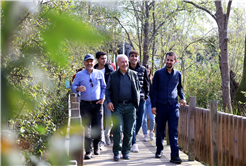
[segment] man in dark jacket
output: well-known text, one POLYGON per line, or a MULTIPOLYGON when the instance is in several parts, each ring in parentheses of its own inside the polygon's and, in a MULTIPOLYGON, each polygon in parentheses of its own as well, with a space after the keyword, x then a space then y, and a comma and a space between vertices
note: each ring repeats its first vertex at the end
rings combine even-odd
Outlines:
POLYGON ((129 54, 129 69, 136 71, 138 74, 138 76, 140 84, 140 102, 138 110, 136 114, 136 122, 133 129, 132 149, 133 152, 138 153, 139 151, 138 147, 136 143, 136 136, 138 133, 143 123, 143 119, 145 107, 146 106, 145 103, 146 99, 149 97, 150 81, 148 75, 148 73, 145 67, 139 64, 138 59, 138 53, 136 50, 132 50, 129 54))
MULTIPOLYGON (((107 107, 107 102, 105 99, 103 106, 103 115, 104 132, 103 130, 101 141, 99 145, 99 149, 100 147, 101 151, 105 143, 108 145, 110 145, 111 144, 110 139, 110 131, 112 127, 111 118, 111 112, 107 107)), ((107 84, 110 74, 111 73, 115 70, 105 62, 107 62, 107 53, 102 51, 98 51, 96 54, 96 58, 98 62, 94 67, 95 69, 100 70, 102 71, 104 75, 105 83, 107 84)))
POLYGON ((165 60, 166 66, 163 68, 155 72, 152 85, 151 87, 151 91, 152 113, 156 115, 156 122, 157 126, 156 133, 156 144, 157 148, 155 156, 157 158, 161 158, 161 153, 164 147, 163 146, 164 135, 165 131, 166 121, 168 121, 169 138, 171 150, 171 158, 170 162, 179 164, 183 161, 179 157, 178 135, 178 131, 179 109, 180 105, 185 106, 186 104, 185 96, 183 92, 183 88, 181 82, 181 73, 177 70, 173 69, 173 65, 177 62, 177 55, 173 52, 167 52, 165 60), (178 95, 181 99, 180 104, 178 103, 178 95))
POLYGON ((111 74, 106 88, 106 99, 108 103, 108 108, 112 111, 113 127, 113 146, 114 160, 119 161, 121 152, 123 155, 123 159, 130 159, 129 153, 130 151, 132 139, 133 129, 134 122, 136 117, 136 109, 138 108, 140 99, 140 87, 138 78, 137 73, 133 71, 128 69, 128 57, 122 54, 117 56, 117 64, 119 67, 119 69, 111 74), (122 142, 122 131, 124 136, 123 139, 123 145, 122 142))

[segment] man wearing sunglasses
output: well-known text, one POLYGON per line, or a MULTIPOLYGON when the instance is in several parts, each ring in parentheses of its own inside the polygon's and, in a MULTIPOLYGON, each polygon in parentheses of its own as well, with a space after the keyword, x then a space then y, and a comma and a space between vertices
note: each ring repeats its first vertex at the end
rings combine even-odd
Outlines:
POLYGON ((85 70, 82 71, 76 74, 74 81, 71 88, 73 92, 81 92, 80 100, 81 98, 80 107, 80 111, 82 119, 82 123, 84 127, 85 131, 85 149, 86 153, 85 155, 85 159, 89 159, 92 158, 92 148, 91 144, 92 138, 93 140, 94 154, 99 156, 100 152, 98 146, 101 139, 101 134, 103 126, 102 120, 103 112, 103 105, 105 96, 105 92, 106 86, 103 73, 99 70, 93 69, 94 63, 94 56, 90 54, 87 54, 84 59, 85 70))

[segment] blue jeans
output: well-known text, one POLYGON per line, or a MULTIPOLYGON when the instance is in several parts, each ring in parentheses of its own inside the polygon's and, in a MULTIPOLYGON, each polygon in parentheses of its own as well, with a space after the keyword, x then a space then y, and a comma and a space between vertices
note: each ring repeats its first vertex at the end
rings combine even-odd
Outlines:
POLYGON ((136 143, 136 136, 138 133, 143 123, 143 117, 146 104, 144 103, 147 103, 143 100, 141 100, 137 111, 136 114, 136 119, 134 123, 133 132, 132 145, 136 143))
POLYGON ((148 112, 149 128, 150 131, 153 131, 154 130, 155 122, 155 116, 151 111, 151 101, 150 96, 146 101, 146 107, 144 111, 144 116, 142 128, 144 136, 145 135, 147 135, 147 129, 148 131, 147 124, 147 112, 148 112))

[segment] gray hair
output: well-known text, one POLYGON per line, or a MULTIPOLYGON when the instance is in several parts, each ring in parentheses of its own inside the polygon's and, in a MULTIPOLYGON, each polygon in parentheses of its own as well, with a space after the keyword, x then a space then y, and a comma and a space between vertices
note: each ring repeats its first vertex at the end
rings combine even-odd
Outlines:
POLYGON ((118 62, 118 59, 123 58, 123 57, 127 59, 128 62, 128 57, 124 54, 119 54, 118 56, 117 54, 116 62, 118 62))

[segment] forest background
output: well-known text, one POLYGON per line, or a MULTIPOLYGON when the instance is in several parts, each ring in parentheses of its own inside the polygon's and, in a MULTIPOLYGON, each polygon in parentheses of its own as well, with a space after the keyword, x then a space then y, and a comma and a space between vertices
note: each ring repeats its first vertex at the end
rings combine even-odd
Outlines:
POLYGON ((61 141, 59 137, 64 137, 67 117, 67 95, 68 89, 65 88, 65 81, 71 79, 76 69, 83 66, 83 57, 89 53, 94 55, 99 50, 109 53, 108 60, 113 62, 118 53, 122 53, 123 41, 129 43, 133 49, 140 51, 140 64, 149 64, 152 68, 152 74, 164 66, 165 53, 173 50, 178 56, 178 61, 175 68, 181 71, 184 91, 188 103, 190 96, 196 96, 197 107, 208 108, 211 100, 217 100, 219 111, 228 112, 242 116, 246 115, 245 103, 246 81, 246 2, 237 0, 229 1, 219 1, 215 2, 210 0, 202 1, 186 1, 180 0, 170 1, 137 1, 120 0, 116 1, 33 1, 27 2, 1 1, 1 142, 1 164, 11 165, 15 162, 31 165, 43 163, 59 164, 66 163, 69 159, 64 156, 64 150, 56 151, 61 141), (215 18, 219 18, 219 9, 223 10, 228 23, 226 40, 228 44, 227 49, 227 61, 221 61, 220 40, 220 30, 215 18), (222 89, 226 83, 222 79, 223 71, 220 66, 228 63, 229 94, 231 109, 223 106, 224 95, 222 89), (15 155, 16 160, 9 160, 15 155))

